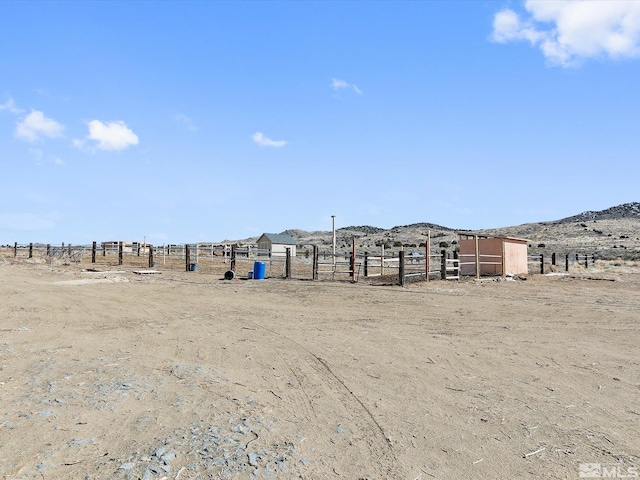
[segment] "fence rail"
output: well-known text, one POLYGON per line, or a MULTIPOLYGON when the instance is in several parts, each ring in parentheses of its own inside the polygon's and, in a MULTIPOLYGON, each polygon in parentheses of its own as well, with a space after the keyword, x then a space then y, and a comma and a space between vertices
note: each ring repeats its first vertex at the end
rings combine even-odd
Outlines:
POLYGON ((558 268, 563 266, 565 272, 569 272, 571 267, 575 265, 583 266, 586 269, 594 265, 597 258, 596 253, 581 253, 578 252, 570 254, 568 253, 563 256, 553 253, 550 255, 538 254, 528 255, 528 261, 529 265, 534 267, 534 271, 538 271, 541 275, 549 272, 553 269, 557 270, 558 268))

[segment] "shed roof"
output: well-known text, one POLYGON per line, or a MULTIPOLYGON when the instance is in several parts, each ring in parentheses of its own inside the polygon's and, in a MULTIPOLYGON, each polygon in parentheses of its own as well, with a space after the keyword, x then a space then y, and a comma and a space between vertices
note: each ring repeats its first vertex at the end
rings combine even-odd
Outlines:
POLYGON ((475 236, 482 239, 492 238, 496 238, 513 241, 520 242, 524 242, 528 244, 529 240, 521 238, 505 236, 493 235, 484 235, 466 231, 455 232, 461 237, 465 236, 473 238, 475 236))
POLYGON ((295 239, 291 235, 287 234, 281 234, 263 233, 259 240, 260 241, 265 237, 273 244, 295 245, 296 243, 295 239))

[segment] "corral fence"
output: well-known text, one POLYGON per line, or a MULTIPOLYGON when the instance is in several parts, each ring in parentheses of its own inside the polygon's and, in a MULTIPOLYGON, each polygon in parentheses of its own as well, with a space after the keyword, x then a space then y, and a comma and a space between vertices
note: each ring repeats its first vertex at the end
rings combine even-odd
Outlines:
POLYGON ((373 279, 377 277, 386 278, 403 286, 407 283, 418 281, 428 281, 434 277, 446 280, 456 280, 460 278, 459 260, 456 252, 449 253, 443 249, 440 254, 426 254, 429 250, 425 246, 425 253, 415 251, 410 253, 400 250, 397 255, 393 254, 386 254, 383 245, 379 254, 371 254, 367 251, 363 254, 357 253, 354 239, 351 253, 321 252, 317 246, 313 246, 313 280, 328 278, 332 280, 346 278, 353 282, 358 282, 361 276, 367 279, 373 279))
POLYGON ((553 253, 549 255, 544 255, 543 253, 528 255, 529 268, 530 272, 537 272, 543 274, 564 269, 565 272, 569 272, 572 267, 578 265, 587 269, 595 264, 597 257, 595 253, 584 253, 576 252, 574 253, 559 254, 553 253))
MULTIPOLYGON (((437 279, 448 280, 459 280, 463 274, 463 266, 473 265, 472 269, 478 277, 479 268, 494 266, 499 276, 502 271, 502 260, 499 255, 489 255, 480 253, 459 255, 457 251, 442 250, 438 253, 431 252, 428 241, 423 251, 403 251, 388 253, 382 245, 379 252, 357 252, 354 238, 351 252, 341 253, 323 251, 316 245, 301 246, 298 250, 298 255, 292 255, 292 249, 288 248, 282 253, 276 253, 251 246, 206 243, 154 245, 134 242, 94 242, 90 245, 17 244, 4 247, 5 257, 9 248, 15 258, 43 258, 48 264, 56 261, 76 264, 89 262, 94 265, 129 266, 140 268, 155 268, 161 265, 167 268, 212 273, 251 278, 255 262, 263 262, 266 267, 265 276, 273 278, 325 280, 346 280, 357 282, 362 278, 370 282, 378 281, 402 285, 413 282, 437 279)), ((586 269, 595 264, 597 254, 576 252, 564 254, 532 254, 527 256, 529 273, 568 272, 576 265, 586 269)))
POLYGON ((88 247, 83 245, 78 246, 69 244, 65 245, 64 243, 58 246, 49 244, 36 244, 32 243, 24 245, 16 243, 11 247, 4 248, 12 248, 13 258, 21 257, 25 257, 29 259, 36 257, 41 257, 50 262, 56 259, 65 262, 80 263, 86 254, 88 247))
MULTIPOLYGON (((154 245, 145 243, 125 242, 94 242, 90 245, 75 245, 67 244, 57 245, 32 243, 23 245, 16 242, 13 246, 5 246, 4 251, 11 249, 13 258, 43 258, 48 264, 57 261, 64 264, 88 262, 95 266, 105 265, 144 268, 155 268, 161 266, 173 269, 183 269, 189 271, 202 271, 213 273, 241 272, 249 274, 256 261, 265 262, 265 275, 273 277, 293 278, 294 272, 293 267, 294 261, 290 248, 281 254, 259 249, 253 246, 240 246, 229 244, 222 245, 207 243, 154 245)), ((304 254, 298 263, 304 264, 304 254)), ((297 276, 304 276, 301 272, 297 276)))
MULTIPOLYGON (((479 277, 481 272, 489 270, 495 273, 499 272, 502 273, 503 269, 503 260, 502 255, 486 254, 477 252, 479 253, 463 254, 458 254, 460 261, 459 265, 464 268, 466 266, 474 266, 469 271, 473 270, 475 276, 479 277)), ((467 275, 471 275, 471 273, 467 273, 467 275)))

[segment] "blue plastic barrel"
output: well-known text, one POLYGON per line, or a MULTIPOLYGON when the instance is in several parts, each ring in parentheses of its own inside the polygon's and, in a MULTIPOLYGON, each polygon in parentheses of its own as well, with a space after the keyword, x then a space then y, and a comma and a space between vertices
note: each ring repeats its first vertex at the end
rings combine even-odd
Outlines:
POLYGON ((255 262, 254 263, 253 274, 253 278, 257 280, 265 279, 266 267, 266 263, 257 261, 255 262))
POLYGON ((190 271, 194 272, 198 270, 198 263, 191 263, 190 266, 190 271))

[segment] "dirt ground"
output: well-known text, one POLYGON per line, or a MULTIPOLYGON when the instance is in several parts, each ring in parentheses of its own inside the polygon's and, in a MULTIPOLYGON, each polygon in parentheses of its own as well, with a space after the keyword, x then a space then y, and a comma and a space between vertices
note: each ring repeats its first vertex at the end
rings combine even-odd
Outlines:
POLYGON ((278 279, 223 281, 218 273, 165 271, 155 275, 134 275, 130 268, 104 267, 105 272, 86 272, 80 267, 4 261, 0 261, 0 479, 206 479, 210 478, 357 479, 447 479, 580 478, 606 469, 619 477, 640 472, 640 274, 631 272, 529 277, 525 280, 412 283, 406 287, 278 279))

